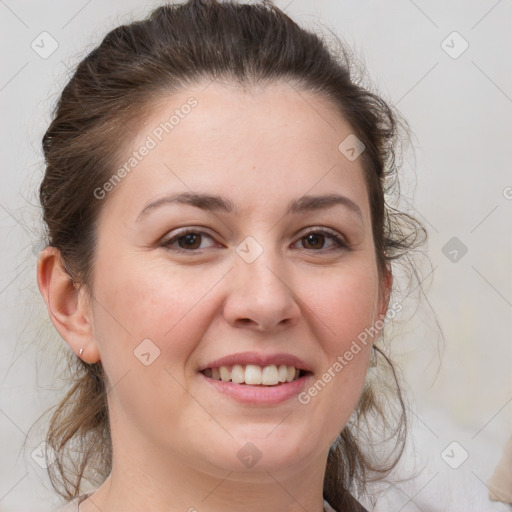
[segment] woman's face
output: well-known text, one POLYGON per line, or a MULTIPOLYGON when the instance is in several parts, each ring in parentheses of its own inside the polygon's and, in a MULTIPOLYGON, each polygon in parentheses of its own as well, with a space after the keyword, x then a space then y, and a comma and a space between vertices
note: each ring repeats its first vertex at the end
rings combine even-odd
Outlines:
POLYGON ((327 105, 311 93, 301 92, 284 83, 244 92, 215 83, 190 89, 160 102, 116 169, 117 175, 91 200, 104 202, 99 220, 91 308, 94 336, 111 388, 108 396, 114 445, 129 447, 129 457, 140 462, 163 460, 213 474, 235 471, 300 469, 325 458, 329 446, 349 419, 361 394, 368 365, 372 339, 361 335, 386 313, 387 303, 378 279, 369 206, 361 159, 350 148, 350 126, 327 105))

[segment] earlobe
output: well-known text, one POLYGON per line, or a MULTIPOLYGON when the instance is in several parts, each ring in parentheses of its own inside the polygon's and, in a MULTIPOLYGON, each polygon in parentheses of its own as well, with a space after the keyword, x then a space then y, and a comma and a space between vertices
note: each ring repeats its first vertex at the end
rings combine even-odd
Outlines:
POLYGON ((59 250, 54 247, 48 246, 39 255, 37 266, 37 281, 40 292, 46 304, 51 321, 61 336, 68 344, 74 352, 88 362, 93 363, 100 360, 98 348, 93 338, 90 308, 85 296, 85 290, 73 282, 66 270, 59 250), (83 349, 82 354, 79 349, 83 349))

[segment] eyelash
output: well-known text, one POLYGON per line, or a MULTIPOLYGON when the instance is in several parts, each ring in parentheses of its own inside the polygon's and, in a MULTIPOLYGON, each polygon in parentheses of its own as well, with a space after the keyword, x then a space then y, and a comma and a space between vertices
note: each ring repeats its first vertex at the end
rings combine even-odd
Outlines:
MULTIPOLYGON (((318 234, 326 236, 335 242, 336 246, 326 249, 307 249, 303 248, 302 250, 310 251, 318 253, 328 251, 351 250, 348 244, 335 232, 322 228, 313 228, 302 235, 298 240, 299 241, 312 234, 318 234)), ((171 238, 162 243, 161 246, 165 249, 180 253, 184 253, 193 254, 203 250, 201 249, 185 249, 171 246, 172 244, 189 234, 198 234, 202 236, 205 235, 213 240, 213 237, 204 231, 196 229, 185 228, 183 231, 179 232, 171 238)))

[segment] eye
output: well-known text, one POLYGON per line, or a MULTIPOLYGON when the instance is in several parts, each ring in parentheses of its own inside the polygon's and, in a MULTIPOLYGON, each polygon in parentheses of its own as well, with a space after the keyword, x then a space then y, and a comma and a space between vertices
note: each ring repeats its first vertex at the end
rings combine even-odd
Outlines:
POLYGON ((317 252, 323 250, 334 250, 347 249, 349 248, 346 242, 335 232, 331 232, 330 230, 322 229, 313 229, 302 236, 299 241, 302 245, 302 249, 311 250, 317 252), (329 243, 327 247, 324 244, 329 243))
MULTIPOLYGON (((187 252, 191 253, 215 246, 215 242, 212 236, 201 230, 197 229, 185 228, 178 232, 170 238, 162 242, 161 246, 166 249, 178 252, 187 252)), ((349 246, 336 232, 325 229, 320 229, 316 228, 309 231, 302 236, 296 243, 301 243, 303 246, 298 248, 310 251, 317 252, 337 250, 348 250, 349 246)))
POLYGON ((193 230, 188 228, 179 232, 172 237, 168 239, 161 244, 166 249, 184 252, 190 252, 207 248, 209 246, 204 243, 207 239, 213 241, 212 237, 203 231, 197 230, 193 230))

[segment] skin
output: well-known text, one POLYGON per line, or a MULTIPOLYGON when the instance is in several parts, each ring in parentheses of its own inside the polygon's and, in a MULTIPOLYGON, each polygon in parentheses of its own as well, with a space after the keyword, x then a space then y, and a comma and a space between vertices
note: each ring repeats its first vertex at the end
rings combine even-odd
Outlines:
POLYGON ((79 506, 81 512, 187 511, 213 512, 243 510, 248 512, 323 511, 322 486, 329 446, 349 419, 362 392, 371 350, 370 342, 305 406, 295 397, 277 405, 244 405, 215 391, 198 372, 200 366, 229 354, 248 351, 294 354, 312 366, 315 382, 350 346, 360 333, 386 314, 392 279, 390 273, 379 279, 372 236, 369 202, 360 158, 350 162, 337 147, 353 130, 323 99, 282 82, 244 91, 216 83, 195 86, 160 102, 126 150, 127 157, 144 142, 151 130, 194 95, 199 104, 103 199, 90 299, 84 287, 73 286, 54 247, 41 252, 37 273, 39 287, 55 327, 76 354, 84 346, 83 360, 103 363, 109 382, 108 401, 114 450, 113 471, 100 488, 79 506), (210 193, 229 199, 237 210, 232 213, 205 210, 177 203, 154 209, 137 222, 136 218, 149 202, 176 192, 210 193), (287 203, 302 196, 340 193, 359 205, 361 216, 342 205, 298 214, 285 214, 287 203), (206 233, 199 249, 175 251, 162 245, 186 225, 206 233), (254 238, 264 251, 253 263, 247 263, 235 250, 248 235, 254 238), (324 227, 336 232, 351 249, 341 248, 329 237, 311 242, 304 238, 306 229, 324 227), (160 355, 147 367, 133 353, 145 338, 159 348, 160 355), (251 469, 243 465, 236 454, 249 441, 261 452, 261 458, 251 469))

